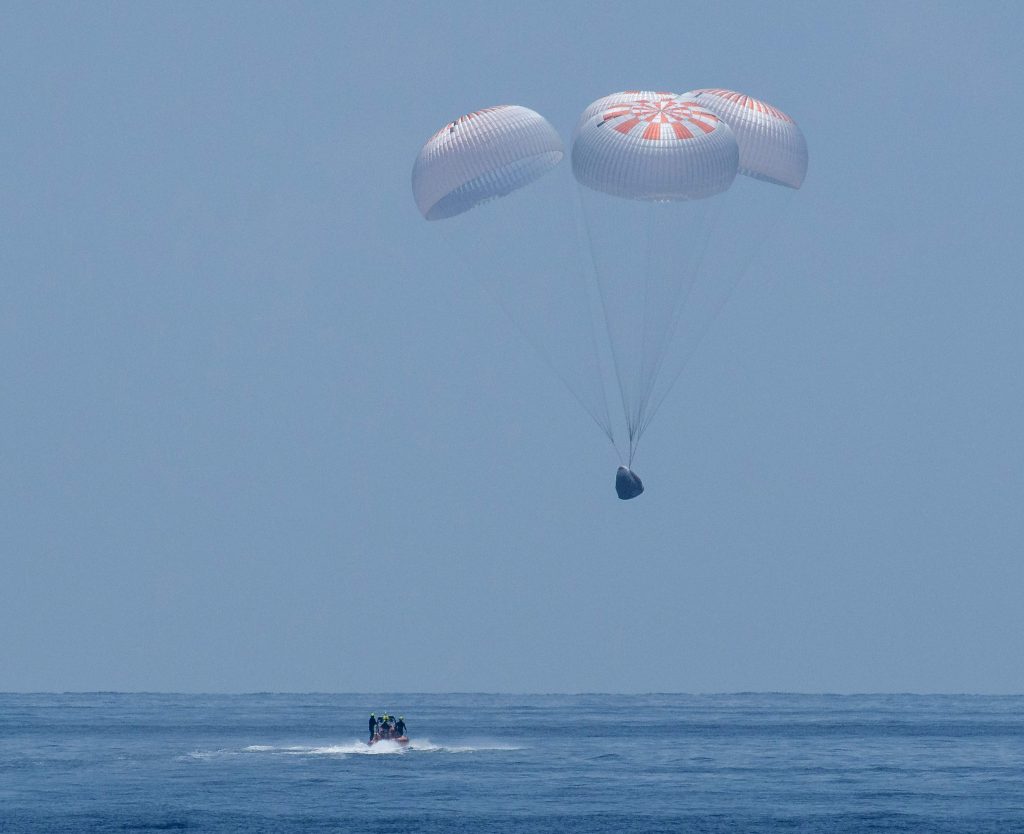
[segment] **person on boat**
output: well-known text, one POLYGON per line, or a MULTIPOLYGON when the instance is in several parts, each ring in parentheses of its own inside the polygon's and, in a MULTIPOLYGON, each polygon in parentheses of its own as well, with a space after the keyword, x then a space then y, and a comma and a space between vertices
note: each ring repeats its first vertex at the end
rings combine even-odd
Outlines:
POLYGON ((395 724, 394 729, 396 736, 400 738, 406 735, 406 728, 404 720, 404 717, 400 716, 395 724))
POLYGON ((376 733, 377 735, 378 722, 375 716, 372 712, 369 719, 369 730, 370 742, 372 742, 376 733))

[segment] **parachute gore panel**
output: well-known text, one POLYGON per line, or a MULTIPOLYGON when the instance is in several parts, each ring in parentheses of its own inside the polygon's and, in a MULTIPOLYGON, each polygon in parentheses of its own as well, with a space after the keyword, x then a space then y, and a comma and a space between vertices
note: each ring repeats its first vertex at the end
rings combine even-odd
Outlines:
POLYGON ((801 130, 790 116, 771 105, 738 92, 722 89, 699 89, 685 95, 700 106, 716 114, 731 127, 739 146, 739 172, 748 176, 796 189, 800 188, 806 174, 808 159, 807 145, 801 130))
POLYGON ((556 131, 541 115, 527 108, 514 105, 501 105, 473 112, 450 122, 426 142, 416 159, 412 174, 412 186, 415 200, 420 211, 427 220, 437 220, 461 214, 486 201, 507 195, 535 180, 556 165, 564 155, 564 147, 556 131))
POLYGON ((738 146, 728 125, 711 111, 672 95, 658 94, 650 98, 636 98, 640 93, 624 93, 604 97, 588 107, 576 128, 572 152, 573 173, 580 183, 594 190, 631 199, 657 201, 702 199, 727 190, 737 173, 739 155, 738 146))

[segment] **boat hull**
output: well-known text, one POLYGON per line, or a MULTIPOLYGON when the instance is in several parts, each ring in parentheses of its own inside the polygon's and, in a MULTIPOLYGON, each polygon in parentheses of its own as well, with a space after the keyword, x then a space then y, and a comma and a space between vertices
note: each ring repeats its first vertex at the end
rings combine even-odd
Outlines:
POLYGON ((377 743, 383 741, 392 741, 403 747, 407 746, 410 742, 409 738, 405 736, 390 738, 382 738, 375 736, 372 740, 367 743, 368 746, 372 746, 377 743))

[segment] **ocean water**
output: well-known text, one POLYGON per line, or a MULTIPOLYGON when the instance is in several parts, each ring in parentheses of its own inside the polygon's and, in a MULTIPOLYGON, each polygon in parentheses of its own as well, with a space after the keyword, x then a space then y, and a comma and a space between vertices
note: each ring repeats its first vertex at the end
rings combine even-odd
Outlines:
POLYGON ((253 695, 90 694, 0 694, 0 832, 11 832, 646 832, 1024 832, 1024 697, 877 695, 854 696, 765 694, 607 696, 254 694, 253 695), (362 744, 370 711, 405 715, 412 744, 404 750, 389 742, 370 748, 362 744))

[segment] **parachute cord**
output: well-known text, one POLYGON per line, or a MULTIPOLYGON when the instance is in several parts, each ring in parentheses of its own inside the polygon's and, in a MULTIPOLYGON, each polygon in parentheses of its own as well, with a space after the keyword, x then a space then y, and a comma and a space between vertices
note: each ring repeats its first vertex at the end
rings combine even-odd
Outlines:
MULTIPOLYGON (((587 313, 586 318, 590 342, 595 364, 598 371, 601 401, 604 411, 604 423, 607 427, 606 432, 621 462, 622 456, 614 437, 612 421, 607 399, 607 395, 604 385, 604 364, 598 340, 591 302, 590 288, 585 269, 581 266, 578 274, 583 293, 583 300, 587 313)), ((580 225, 580 212, 576 212, 576 231, 578 240, 580 225)), ((575 193, 576 203, 580 203, 580 196, 578 186, 575 193)), ((583 226, 587 225, 584 219, 583 226)))
MULTIPOLYGON (((683 312, 700 279, 712 237, 718 226, 722 213, 723 201, 717 201, 707 220, 707 227, 704 234, 699 256, 693 268, 692 276, 684 291, 674 304, 667 335, 665 348, 659 356, 652 377, 652 383, 645 396, 641 409, 641 425, 640 432, 643 433, 653 418, 657 406, 650 412, 646 411, 654 393, 654 382, 660 374, 669 352, 669 346, 676 337, 683 312)), ((682 368, 670 382, 666 390, 657 401, 658 406, 681 374, 682 368)), ((709 324, 705 322, 702 326, 702 336, 709 324)), ((683 368, 687 362, 689 357, 684 357, 683 368)))
POLYGON ((532 346, 544 363, 562 383, 576 401, 590 417, 618 452, 618 448, 611 423, 607 410, 603 422, 584 401, 576 391, 565 376, 554 364, 550 358, 536 343, 512 314, 505 303, 495 291, 485 283, 481 281, 486 291, 497 304, 508 319, 515 327, 526 342, 532 346))
POLYGON ((639 444, 641 431, 636 427, 631 425, 629 432, 629 443, 628 468, 631 468, 639 444))
POLYGON ((773 212, 769 223, 763 232, 758 243, 749 249, 734 276, 729 279, 729 286, 725 297, 717 303, 712 313, 700 326, 697 337, 687 357, 675 373, 647 416, 642 431, 649 425, 687 366, 690 359, 706 335, 712 324, 728 304, 763 244, 772 235, 792 202, 787 202, 779 211, 773 212))
POLYGON ((655 218, 654 203, 650 202, 646 208, 647 218, 644 224, 646 243, 644 255, 644 270, 642 320, 640 365, 638 369, 640 386, 638 393, 638 401, 635 405, 636 411, 630 415, 632 438, 632 428, 640 426, 645 397, 643 393, 647 388, 646 371, 648 367, 648 358, 651 352, 656 352, 656 346, 651 346, 651 329, 649 311, 651 301, 653 232, 652 228, 655 218))
MULTIPOLYGON (((494 286, 484 280, 477 280, 477 284, 482 287, 520 334, 557 378, 609 441, 620 460, 622 456, 615 434, 603 389, 602 375, 598 366, 598 382, 602 390, 603 420, 601 413, 588 405, 569 380, 563 371, 558 368, 548 353, 536 339, 532 338, 523 325, 513 314, 494 286)), ((455 228, 442 223, 442 230, 448 238, 448 249, 461 263, 467 273, 475 271, 472 265, 461 252, 458 247, 452 244, 450 235, 455 233, 455 228)), ((519 237, 521 229, 514 226, 513 231, 519 237)))
POLYGON ((590 220, 587 216, 587 211, 581 185, 577 182, 577 191, 578 203, 584 218, 583 225, 587 240, 590 258, 603 316, 621 401, 630 436, 630 444, 632 444, 632 438, 633 428, 630 424, 626 390, 620 365, 620 359, 615 348, 605 289, 601 280, 596 258, 590 220))

